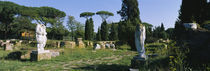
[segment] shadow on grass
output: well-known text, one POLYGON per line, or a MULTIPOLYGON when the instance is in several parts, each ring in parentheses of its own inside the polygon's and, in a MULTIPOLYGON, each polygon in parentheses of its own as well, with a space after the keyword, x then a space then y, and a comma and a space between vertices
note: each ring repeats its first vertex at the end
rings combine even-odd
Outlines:
POLYGON ((18 51, 14 52, 12 52, 8 54, 5 58, 7 60, 20 60, 21 58, 22 52, 18 51))
POLYGON ((17 60, 23 62, 27 62, 32 60, 28 59, 21 59, 21 56, 23 53, 24 52, 16 51, 14 52, 9 53, 6 57, 0 57, 0 59, 13 60, 17 60))
POLYGON ((119 65, 115 64, 111 65, 101 64, 97 65, 91 65, 83 67, 72 68, 74 69, 78 70, 76 69, 81 70, 87 70, 90 71, 88 70, 93 71, 129 71, 129 68, 131 67, 124 65, 119 65))

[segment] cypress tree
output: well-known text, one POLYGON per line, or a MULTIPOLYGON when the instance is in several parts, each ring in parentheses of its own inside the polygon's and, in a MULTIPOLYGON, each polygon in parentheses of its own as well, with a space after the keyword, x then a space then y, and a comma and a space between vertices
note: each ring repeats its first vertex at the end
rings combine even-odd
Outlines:
POLYGON ((99 41, 103 40, 101 38, 101 30, 102 29, 98 28, 98 31, 96 35, 96 39, 99 41))
POLYGON ((186 35, 186 33, 185 29, 183 25, 183 23, 190 23, 195 22, 201 25, 202 27, 202 25, 205 21, 208 15, 207 14, 207 9, 205 9, 207 5, 207 0, 182 0, 182 4, 179 12, 179 17, 175 24, 175 36, 176 40, 183 40, 181 39, 186 37, 182 37, 186 35))
POLYGON ((165 28, 162 22, 161 24, 161 31, 165 31, 165 28))
POLYGON ((94 38, 94 26, 93 19, 91 17, 89 21, 90 23, 90 40, 93 40, 94 38))
POLYGON ((101 38, 103 41, 107 41, 108 39, 109 34, 109 30, 108 25, 106 21, 104 21, 101 26, 101 38))
POLYGON ((202 24, 204 20, 205 17, 204 12, 205 14, 205 9, 207 2, 207 0, 182 0, 182 4, 181 6, 180 13, 179 17, 180 23, 190 23, 195 22, 199 24, 202 24))
POLYGON ((118 32, 117 28, 117 24, 113 23, 112 22, 111 28, 111 32, 109 36, 109 39, 112 40, 118 40, 118 36, 117 32, 118 32))
POLYGON ((89 12, 84 12, 80 14, 80 17, 82 17, 86 18, 85 29, 85 40, 93 40, 94 36, 94 28, 93 30, 94 26, 92 16, 96 14, 95 13, 89 12))
POLYGON ((89 23, 89 19, 87 19, 85 23, 85 40, 89 40, 89 34, 88 36, 89 32, 89 27, 90 27, 89 23))
POLYGON ((138 6, 138 1, 136 0, 122 0, 122 7, 120 11, 118 11, 118 14, 120 14, 122 18, 121 24, 120 22, 119 25, 119 29, 118 29, 119 31, 118 36, 120 41, 125 42, 123 43, 128 43, 132 48, 132 49, 136 50, 135 43, 134 39, 135 40, 134 34, 135 34, 136 25, 141 23, 140 16, 139 17, 140 13, 138 6))
POLYGON ((85 40, 93 40, 94 35, 94 31, 93 27, 94 27, 92 18, 86 20, 85 29, 85 40))

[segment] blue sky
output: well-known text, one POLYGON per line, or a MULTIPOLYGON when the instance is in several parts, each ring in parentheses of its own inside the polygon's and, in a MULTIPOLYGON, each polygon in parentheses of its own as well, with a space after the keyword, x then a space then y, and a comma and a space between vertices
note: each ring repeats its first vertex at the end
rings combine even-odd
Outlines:
MULTIPOLYGON (((21 5, 35 7, 46 6, 53 7, 62 11, 63 11, 68 15, 74 16, 76 20, 83 23, 85 22, 85 18, 81 18, 79 17, 80 13, 88 11, 91 12, 96 12, 102 10, 109 11, 113 13, 114 13, 115 16, 111 17, 106 21, 111 22, 117 22, 122 18, 116 12, 120 10, 121 8, 121 4, 122 4, 121 0, 8 0, 6 1, 11 1, 21 5)), ((181 2, 181 0, 138 0, 139 2, 140 13, 140 17, 143 22, 146 22, 151 24, 155 26, 159 26, 162 21, 166 28, 174 27, 174 24, 178 16, 178 12, 180 8, 181 2)), ((101 16, 96 15, 94 17, 93 15, 94 23, 94 27, 95 31, 97 30, 98 26, 100 26, 102 21, 100 17, 101 16)), ((64 23, 65 26, 67 21, 67 16, 64 23)))

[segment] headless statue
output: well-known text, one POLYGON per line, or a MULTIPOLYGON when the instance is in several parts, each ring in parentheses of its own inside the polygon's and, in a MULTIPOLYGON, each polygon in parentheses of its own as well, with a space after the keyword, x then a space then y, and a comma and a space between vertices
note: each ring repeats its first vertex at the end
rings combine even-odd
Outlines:
POLYGON ((146 32, 145 26, 144 26, 140 24, 139 23, 136 27, 135 36, 135 43, 138 53, 139 53, 138 58, 146 59, 144 58, 146 58, 145 51, 144 43, 146 38, 146 35, 145 30, 146 32))
POLYGON ((37 48, 38 52, 43 52, 44 50, 45 44, 46 46, 47 39, 46 34, 47 36, 46 27, 46 26, 42 24, 37 24, 36 29, 36 36, 37 44, 37 48))

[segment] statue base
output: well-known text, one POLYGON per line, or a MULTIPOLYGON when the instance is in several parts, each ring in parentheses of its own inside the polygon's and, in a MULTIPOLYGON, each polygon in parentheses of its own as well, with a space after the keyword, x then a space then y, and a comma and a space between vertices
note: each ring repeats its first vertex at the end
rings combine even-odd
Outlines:
POLYGON ((51 52, 49 50, 46 50, 42 51, 32 51, 32 53, 30 55, 30 60, 33 61, 47 60, 51 59, 51 52))
POLYGON ((131 61, 131 69, 138 69, 146 64, 146 58, 142 58, 138 56, 135 56, 131 61))

